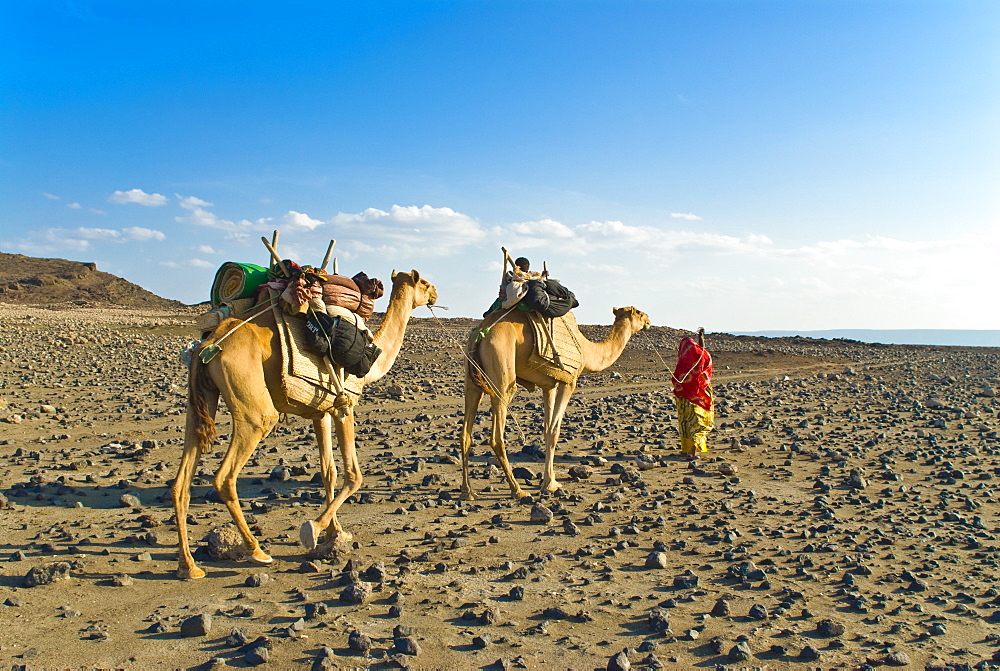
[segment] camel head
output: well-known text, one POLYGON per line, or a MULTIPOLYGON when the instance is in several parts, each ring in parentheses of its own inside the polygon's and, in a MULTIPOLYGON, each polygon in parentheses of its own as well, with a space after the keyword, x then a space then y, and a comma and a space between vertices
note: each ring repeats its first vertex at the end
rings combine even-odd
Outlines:
POLYGON ((414 287, 413 306, 414 308, 426 305, 434 305, 437 300, 437 292, 435 287, 427 281, 420 277, 418 271, 412 269, 410 273, 402 272, 397 272, 393 269, 391 279, 394 289, 408 285, 414 287))
POLYGON ((623 322, 627 322, 630 332, 635 333, 650 327, 650 320, 647 314, 631 306, 612 309, 615 317, 615 323, 623 322))

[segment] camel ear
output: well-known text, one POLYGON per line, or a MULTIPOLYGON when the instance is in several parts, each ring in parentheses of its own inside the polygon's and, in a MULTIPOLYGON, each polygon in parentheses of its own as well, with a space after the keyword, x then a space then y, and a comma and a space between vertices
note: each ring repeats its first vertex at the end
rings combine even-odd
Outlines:
POLYGON ((395 280, 397 273, 394 269, 393 269, 391 273, 391 280, 395 280))
POLYGON ((412 278, 415 284, 418 283, 420 279, 418 271, 412 268, 411 272, 412 278))
POLYGON ((613 308, 613 314, 616 318, 621 316, 624 312, 626 308, 613 308))

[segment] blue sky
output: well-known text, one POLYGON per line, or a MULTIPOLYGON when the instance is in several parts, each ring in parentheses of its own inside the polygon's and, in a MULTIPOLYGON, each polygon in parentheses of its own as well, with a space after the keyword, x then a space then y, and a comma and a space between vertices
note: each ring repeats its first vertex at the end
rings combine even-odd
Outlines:
POLYGON ((437 285, 447 316, 477 316, 495 298, 502 246, 547 267, 578 295, 580 321, 609 324, 612 306, 637 305, 658 325, 714 331, 850 328, 999 328, 997 261, 1000 251, 1000 4, 992 0, 721 0, 673 1, 506 0, 355 2, 36 1, 4 4, 0 16, 0 251, 91 261, 163 296, 193 303, 206 299, 214 272, 223 261, 267 262, 260 237, 280 229, 282 256, 317 264, 332 237, 341 271, 388 278, 392 269, 416 269, 437 285))

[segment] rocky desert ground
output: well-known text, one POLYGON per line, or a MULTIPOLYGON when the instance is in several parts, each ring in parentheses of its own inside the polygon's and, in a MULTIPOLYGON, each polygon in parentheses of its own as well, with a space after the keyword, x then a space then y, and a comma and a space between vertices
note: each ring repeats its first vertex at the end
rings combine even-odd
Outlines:
MULTIPOLYGON (((197 335, 193 313, 0 306, 0 662, 11 669, 308 668, 538 669, 725 668, 731 669, 904 668, 957 669, 1000 666, 1000 398, 1000 349, 868 345, 859 342, 708 336, 716 365, 717 418, 708 458, 693 466, 679 460, 669 377, 681 331, 662 327, 639 333, 611 369, 584 379, 568 410, 556 465, 564 488, 555 496, 539 496, 541 396, 519 394, 508 429, 511 457, 534 500, 512 501, 487 445, 488 412, 482 407, 473 467, 479 500, 459 502, 458 441, 462 394, 462 341, 473 321, 439 320, 424 309, 412 321, 402 353, 391 374, 367 390, 356 414, 365 485, 342 509, 341 519, 354 534, 354 545, 322 557, 306 556, 296 530, 322 503, 311 423, 292 417, 267 437, 243 473, 238 487, 252 526, 277 562, 254 566, 226 546, 228 515, 210 485, 225 442, 205 458, 194 487, 191 533, 207 578, 185 582, 174 577, 176 536, 168 490, 181 450, 187 382, 178 352, 197 335)), ((602 339, 608 327, 586 327, 590 338, 602 339)), ((218 419, 225 440, 227 416, 218 419)))

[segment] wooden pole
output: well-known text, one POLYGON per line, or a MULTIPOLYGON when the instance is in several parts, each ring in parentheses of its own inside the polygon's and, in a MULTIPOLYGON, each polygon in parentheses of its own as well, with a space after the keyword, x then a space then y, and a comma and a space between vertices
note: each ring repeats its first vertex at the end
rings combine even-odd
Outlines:
POLYGON ((506 277, 507 268, 508 262, 512 269, 516 268, 508 252, 505 247, 501 247, 504 257, 501 279, 500 285, 502 286, 506 277))
POLYGON ((333 250, 336 242, 335 240, 331 240, 323 260, 322 264, 319 269, 325 271, 330 259, 333 250))
POLYGON ((703 348, 705 347, 705 331, 703 327, 699 327, 697 333, 697 341, 699 346, 703 348))
POLYGON ((276 228, 272 234, 271 244, 274 249, 277 250, 278 244, 279 232, 276 228))
POLYGON ((291 278, 290 272, 278 255, 276 249, 267 239, 268 238, 262 236, 261 240, 270 253, 275 263, 276 263, 287 278, 291 278))

